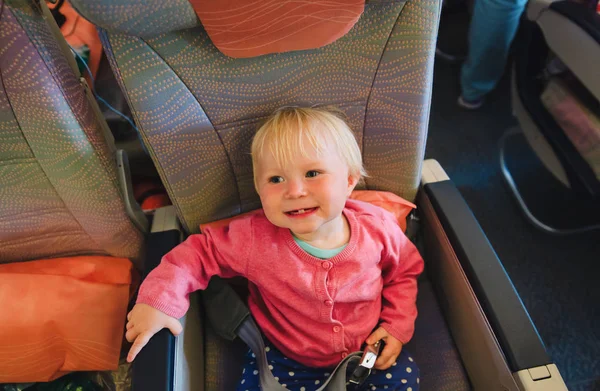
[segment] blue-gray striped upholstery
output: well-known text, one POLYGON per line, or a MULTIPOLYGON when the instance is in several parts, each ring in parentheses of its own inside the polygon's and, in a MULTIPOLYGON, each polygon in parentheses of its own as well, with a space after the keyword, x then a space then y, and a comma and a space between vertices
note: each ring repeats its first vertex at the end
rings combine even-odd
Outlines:
POLYGON ((143 238, 126 214, 118 183, 114 151, 102 130, 103 120, 96 117, 83 88, 59 47, 55 38, 34 2, 6 0, 0 22, 0 200, 0 263, 30 260, 49 257, 95 254, 137 259, 140 253, 143 238))

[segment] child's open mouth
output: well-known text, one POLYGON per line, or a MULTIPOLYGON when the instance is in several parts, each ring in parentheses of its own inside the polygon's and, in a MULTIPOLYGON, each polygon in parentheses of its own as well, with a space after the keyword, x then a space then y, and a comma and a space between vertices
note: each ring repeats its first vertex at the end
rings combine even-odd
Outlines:
POLYGON ((312 207, 314 208, 307 208, 294 210, 285 212, 286 215, 291 216, 298 216, 296 217, 305 216, 311 214, 317 210, 317 207, 312 207))

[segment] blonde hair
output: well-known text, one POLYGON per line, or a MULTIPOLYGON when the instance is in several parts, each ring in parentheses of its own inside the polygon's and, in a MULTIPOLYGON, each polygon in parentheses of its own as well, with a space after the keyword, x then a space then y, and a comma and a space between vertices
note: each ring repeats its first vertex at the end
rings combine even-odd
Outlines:
POLYGON ((266 148, 272 153, 277 163, 282 167, 290 163, 297 152, 306 157, 305 139, 310 145, 320 155, 323 151, 325 145, 333 145, 340 156, 348 166, 350 175, 359 180, 368 175, 363 166, 361 152, 354 135, 352 131, 343 118, 343 113, 338 109, 332 107, 321 108, 284 107, 275 111, 258 130, 253 139, 251 150, 256 186, 256 163, 258 158, 264 154, 266 148))

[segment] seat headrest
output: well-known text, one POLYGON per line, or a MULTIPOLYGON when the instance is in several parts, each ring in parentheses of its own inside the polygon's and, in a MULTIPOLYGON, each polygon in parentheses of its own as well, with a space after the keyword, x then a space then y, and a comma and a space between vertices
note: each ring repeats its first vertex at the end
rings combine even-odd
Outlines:
POLYGON ((365 0, 346 0, 342 1, 320 0, 301 1, 295 0, 285 0, 273 2, 250 0, 207 1, 201 0, 146 0, 142 6, 138 0, 128 0, 93 2, 82 0, 72 0, 73 6, 83 15, 97 25, 110 32, 117 32, 144 38, 149 38, 173 31, 191 28, 201 24, 214 44, 223 54, 237 58, 247 58, 266 54, 318 48, 333 42, 347 33, 359 19, 364 9, 365 0))
POLYGON ((318 48, 333 42, 347 33, 355 24, 364 10, 364 0, 325 1, 321 0, 304 1, 290 0, 270 2, 266 1, 257 3, 256 0, 237 0, 219 1, 189 0, 196 12, 213 44, 224 54, 236 58, 246 58, 267 54, 318 48))

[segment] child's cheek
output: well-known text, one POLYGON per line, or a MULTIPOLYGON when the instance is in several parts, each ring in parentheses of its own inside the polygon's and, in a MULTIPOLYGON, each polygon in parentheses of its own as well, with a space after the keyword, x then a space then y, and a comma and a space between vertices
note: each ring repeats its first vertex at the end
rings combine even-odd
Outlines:
POLYGON ((260 192, 260 196, 263 209, 267 218, 271 221, 276 213, 280 211, 281 203, 280 197, 277 196, 277 192, 272 189, 266 189, 260 192))
POLYGON ((261 201, 263 204, 263 208, 269 206, 273 206, 277 205, 280 201, 278 195, 277 196, 278 190, 273 186, 267 186, 260 190, 262 191, 258 194, 260 195, 261 201))

